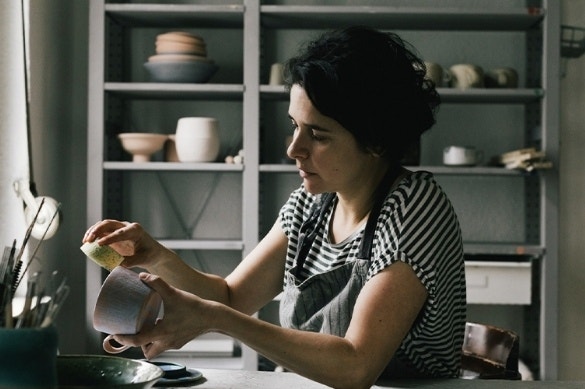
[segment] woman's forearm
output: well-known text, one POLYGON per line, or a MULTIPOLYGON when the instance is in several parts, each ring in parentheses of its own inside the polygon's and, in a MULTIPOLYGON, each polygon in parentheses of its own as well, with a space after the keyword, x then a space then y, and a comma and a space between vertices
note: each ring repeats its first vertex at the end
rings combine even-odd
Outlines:
POLYGON ((288 329, 251 317, 229 308, 218 304, 215 308, 218 312, 213 315, 217 331, 234 337, 276 363, 303 376, 335 388, 369 388, 375 381, 380 372, 371 371, 371 366, 368 362, 368 356, 365 350, 358 350, 349 340, 333 335, 288 329))
POLYGON ((150 262, 153 263, 146 270, 152 274, 158 275, 168 283, 173 286, 206 299, 219 302, 226 305, 230 306, 229 292, 225 280, 221 277, 215 275, 204 273, 191 267, 185 262, 173 251, 159 244, 155 254, 156 258, 150 262))

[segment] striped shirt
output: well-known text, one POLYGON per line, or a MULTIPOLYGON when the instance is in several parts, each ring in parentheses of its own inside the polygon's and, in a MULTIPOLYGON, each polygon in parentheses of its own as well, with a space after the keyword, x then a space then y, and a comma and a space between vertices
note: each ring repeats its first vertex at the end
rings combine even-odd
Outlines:
MULTIPOLYGON (((409 264, 428 292, 428 298, 417 319, 396 352, 395 357, 425 374, 444 377, 454 377, 459 375, 460 360, 466 316, 466 295, 464 263, 460 227, 454 210, 446 195, 429 172, 411 172, 386 198, 377 221, 367 278, 368 280, 393 263, 399 261, 409 264)), ((337 200, 335 198, 320 223, 317 236, 306 258, 301 279, 325 272, 356 259, 363 234, 364 226, 342 242, 334 244, 329 242, 329 222, 337 200)), ((309 216, 317 197, 308 193, 301 187, 293 192, 280 212, 280 222, 289 240, 286 263, 287 273, 294 265, 300 226, 309 216)))

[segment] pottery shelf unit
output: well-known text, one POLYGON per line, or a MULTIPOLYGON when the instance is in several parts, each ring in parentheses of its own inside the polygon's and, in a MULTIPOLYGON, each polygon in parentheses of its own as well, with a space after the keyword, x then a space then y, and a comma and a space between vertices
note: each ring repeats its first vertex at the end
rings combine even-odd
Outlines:
MULTIPOLYGON (((442 101, 436 128, 422 138, 420 163, 410 169, 432 171, 450 195, 463 225, 469 307, 504 306, 519 310, 521 319, 515 329, 522 333, 522 354, 540 379, 557 378, 557 334, 558 176, 558 95, 559 7, 554 1, 514 1, 504 6, 464 4, 454 0, 431 6, 418 0, 388 6, 365 0, 358 5, 343 5, 344 1, 322 3, 287 0, 277 3, 246 0, 232 4, 196 2, 187 4, 162 0, 155 4, 96 1, 90 3, 90 67, 88 143, 88 225, 104 217, 138 220, 164 243, 197 266, 225 274, 253 247, 272 224, 287 194, 301 183, 295 167, 285 159, 286 137, 290 135, 287 113, 288 96, 284 87, 267 83, 271 65, 294 55, 299 43, 326 29, 362 24, 397 32, 416 47, 425 59, 445 66, 469 61, 483 66, 515 65, 522 81, 517 89, 470 89, 438 88, 442 101), (164 162, 160 156, 147 163, 134 163, 121 151, 114 134, 129 130, 173 133, 179 116, 217 116, 220 122, 223 156, 236 148, 244 149, 244 164, 206 163, 164 162), (220 69, 207 84, 150 83, 140 66, 152 52, 152 39, 157 33, 182 29, 204 35, 220 69), (522 147, 535 146, 545 151, 554 168, 530 173, 483 164, 471 167, 448 167, 441 164, 441 149, 450 144, 472 144, 489 156, 522 147)), ((233 349, 222 339, 210 338, 164 357, 197 358, 200 366, 258 369, 258 357, 252 350, 236 343, 233 349)), ((91 322, 93 299, 103 280, 102 271, 87 266, 87 331, 95 335, 91 322)), ((96 333, 91 347, 100 348, 102 338, 96 333)))

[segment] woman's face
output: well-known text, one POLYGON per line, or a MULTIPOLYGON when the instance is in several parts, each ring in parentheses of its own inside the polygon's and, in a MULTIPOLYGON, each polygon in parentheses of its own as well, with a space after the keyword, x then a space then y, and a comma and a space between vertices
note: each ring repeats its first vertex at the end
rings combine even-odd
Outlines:
POLYGON ((358 144, 353 135, 334 119, 323 115, 314 107, 303 88, 296 84, 291 87, 290 97, 289 114, 294 130, 293 140, 287 151, 288 156, 295 160, 305 187, 308 192, 315 194, 326 192, 336 192, 349 195, 360 190, 360 184, 366 183, 381 163, 381 159, 366 151, 358 144))

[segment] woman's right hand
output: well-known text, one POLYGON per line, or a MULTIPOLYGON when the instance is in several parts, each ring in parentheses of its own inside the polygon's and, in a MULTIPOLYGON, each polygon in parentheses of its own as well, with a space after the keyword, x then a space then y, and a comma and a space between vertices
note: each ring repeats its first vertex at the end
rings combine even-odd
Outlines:
POLYGON ((125 258, 123 265, 129 267, 134 267, 139 266, 148 269, 155 263, 156 258, 163 258, 162 251, 166 250, 162 245, 153 238, 137 223, 124 222, 116 220, 107 219, 98 222, 89 228, 86 232, 83 238, 83 243, 96 241, 100 245, 108 245, 114 249, 125 258))

